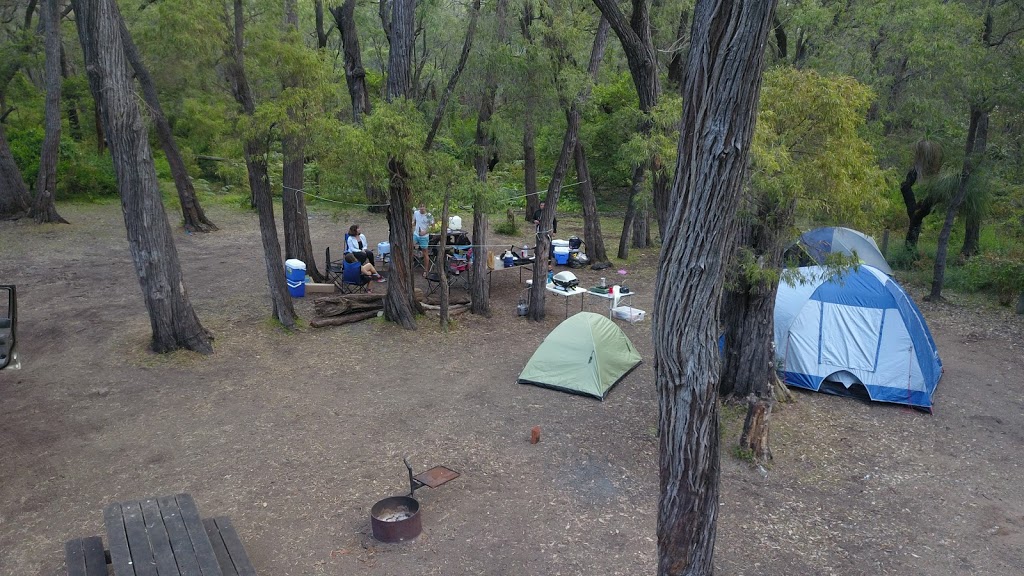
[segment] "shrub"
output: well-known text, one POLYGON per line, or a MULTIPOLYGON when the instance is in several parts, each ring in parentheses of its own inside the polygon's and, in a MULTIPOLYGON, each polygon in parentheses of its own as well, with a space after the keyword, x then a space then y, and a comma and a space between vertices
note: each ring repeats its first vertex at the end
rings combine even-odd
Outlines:
POLYGON ((494 233, 507 236, 518 236, 520 233, 518 222, 514 221, 502 220, 504 221, 494 226, 494 233))

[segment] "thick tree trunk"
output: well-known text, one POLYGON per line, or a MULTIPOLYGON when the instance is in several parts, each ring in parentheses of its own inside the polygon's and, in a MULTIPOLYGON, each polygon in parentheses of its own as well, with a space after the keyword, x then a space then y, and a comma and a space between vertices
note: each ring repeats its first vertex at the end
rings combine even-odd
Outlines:
MULTIPOLYGON (((390 279, 384 308, 385 318, 407 329, 416 329, 415 314, 423 311, 414 298, 414 280, 411 257, 412 239, 412 204, 406 169, 401 159, 393 157, 388 160, 389 190, 388 220, 390 227, 389 238, 392 250, 392 274, 390 279)), ((389 55, 387 86, 387 98, 389 102, 402 98, 408 99, 412 86, 411 81, 412 45, 415 38, 414 33, 415 0, 393 0, 390 27, 391 49, 389 55)))
POLYGON ((371 105, 366 84, 366 73, 361 61, 361 51, 355 19, 355 0, 347 0, 341 6, 330 8, 341 36, 344 65, 346 81, 351 101, 353 120, 356 124, 361 124, 363 118, 371 113, 371 105))
POLYGON ((127 58, 143 91, 143 95, 156 129, 158 139, 167 159, 176 188, 181 206, 184 229, 189 232, 209 232, 218 229, 206 216, 199 202, 183 158, 178 148, 169 123, 162 109, 154 81, 149 73, 120 13, 117 16, 127 58))
POLYGON ((717 345, 720 303, 727 252, 732 248, 733 219, 739 203, 755 121, 764 61, 764 48, 776 1, 748 2, 697 0, 683 98, 683 114, 676 173, 671 190, 671 210, 664 233, 654 300, 652 332, 655 350, 655 375, 659 398, 660 463, 659 470, 661 489, 658 519, 659 575, 700 575, 713 573, 713 550, 716 536, 719 486, 718 389, 720 360, 717 345))
POLYGON ((687 34, 689 30, 690 20, 690 13, 688 9, 684 9, 681 13, 676 35, 676 39, 672 46, 672 57, 668 65, 668 82, 676 94, 680 91, 685 79, 685 63, 686 47, 688 44, 688 39, 687 34))
POLYGON ((40 15, 45 35, 45 76, 46 94, 45 101, 44 140, 41 152, 38 176, 35 183, 36 191, 32 211, 32 215, 37 223, 69 223, 57 213, 55 204, 56 178, 62 116, 60 105, 61 92, 60 55, 60 9, 57 0, 43 0, 40 10, 40 15))
MULTIPOLYGON (((305 147, 304 127, 298 111, 290 107, 287 111, 289 119, 282 138, 283 171, 282 176, 282 215, 285 239, 285 257, 297 259, 305 263, 308 275, 316 282, 322 282, 326 279, 318 270, 312 246, 308 214, 306 206, 304 185, 305 147)), ((298 17, 296 0, 285 0, 285 35, 293 34, 292 39, 285 41, 298 42, 298 17)), ((285 90, 299 88, 299 79, 290 76, 283 82, 285 90)))
POLYGON ((102 116, 99 104, 94 101, 94 129, 97 147, 97 155, 103 155, 106 151, 107 147, 107 143, 104 131, 102 116))
POLYGON ((584 241, 586 245, 586 253, 592 264, 603 264, 608 263, 608 259, 601 229, 600 218, 597 207, 596 198, 592 184, 583 144, 578 141, 574 156, 575 164, 578 177, 580 181, 580 193, 582 202, 584 225, 584 241))
MULTIPOLYGON (((280 244, 277 232, 266 160, 267 148, 266 141, 258 135, 248 137, 244 145, 244 153, 253 202, 258 214, 273 315, 284 327, 290 329, 294 327, 296 319, 292 301, 288 292, 280 244)), ((245 115, 252 117, 255 112, 255 101, 246 75, 244 61, 244 17, 243 0, 233 0, 233 41, 230 48, 228 71, 234 97, 245 115)))
POLYGON ((534 214, 539 207, 537 176, 537 164, 535 142, 535 132, 534 119, 531 107, 528 107, 524 114, 524 133, 523 140, 524 162, 524 180, 526 199, 526 210, 525 219, 532 224, 534 214))
POLYGON ((0 219, 16 219, 27 215, 31 204, 31 197, 10 149, 2 124, 0 124, 0 219))
POLYGON ((965 149, 965 155, 962 169, 959 180, 957 191, 947 206, 946 215, 943 226, 939 234, 930 293, 926 299, 936 301, 942 299, 942 293, 947 257, 949 239, 956 216, 966 196, 968 189, 968 183, 974 168, 975 152, 975 144, 981 119, 986 113, 973 103, 970 107, 969 124, 965 149))
POLYGON ((470 18, 459 59, 441 96, 424 145, 424 150, 429 151, 433 143, 443 118, 449 101, 468 60, 469 55, 475 35, 480 8, 480 0, 473 0, 470 10, 470 18))
POLYGON ((164 209, 145 127, 124 53, 114 0, 74 0, 73 5, 93 96, 100 105, 106 126, 125 219, 129 246, 151 322, 153 336, 151 348, 158 353, 184 348, 203 353, 212 353, 212 337, 201 324, 188 298, 170 225, 164 209))
POLYGON ((755 462, 763 462, 772 459, 769 439, 770 419, 775 400, 770 397, 760 397, 756 395, 750 395, 747 400, 748 404, 748 411, 744 422, 743 431, 739 440, 740 449, 751 454, 755 462))

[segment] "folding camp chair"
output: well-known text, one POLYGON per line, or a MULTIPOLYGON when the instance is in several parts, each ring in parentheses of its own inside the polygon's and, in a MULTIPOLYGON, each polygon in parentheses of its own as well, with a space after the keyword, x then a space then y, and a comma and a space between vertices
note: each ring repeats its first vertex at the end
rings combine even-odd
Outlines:
POLYGON ((353 256, 349 254, 341 261, 342 265, 342 271, 340 276, 333 280, 334 284, 338 287, 341 292, 345 294, 360 293, 369 293, 369 289, 370 279, 362 275, 360 262, 353 256))
POLYGON ((327 246, 325 255, 326 269, 325 274, 328 282, 337 284, 340 282, 343 272, 344 258, 334 261, 331 260, 331 255, 330 248, 327 246))

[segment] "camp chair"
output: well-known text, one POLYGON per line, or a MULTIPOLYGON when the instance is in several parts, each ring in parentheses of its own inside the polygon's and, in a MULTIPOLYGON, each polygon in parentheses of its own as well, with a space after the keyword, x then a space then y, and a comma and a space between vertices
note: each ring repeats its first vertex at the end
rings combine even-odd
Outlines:
POLYGON ((325 255, 326 269, 325 274, 328 282, 339 285, 343 271, 344 259, 340 259, 335 261, 331 261, 331 255, 330 248, 327 246, 325 255))
POLYGON ((342 273, 341 278, 334 281, 335 285, 339 288, 341 292, 346 294, 359 293, 368 293, 370 280, 364 276, 361 271, 361 265, 357 259, 349 253, 342 262, 342 273))
MULTIPOLYGON (((466 262, 456 259, 449 255, 446 259, 446 278, 449 289, 457 284, 461 284, 468 289, 469 285, 468 276, 469 278, 468 265, 466 262)), ((428 295, 435 293, 439 288, 441 284, 440 273, 436 270, 436 262, 432 267, 433 269, 427 273, 426 278, 428 286, 428 295)))

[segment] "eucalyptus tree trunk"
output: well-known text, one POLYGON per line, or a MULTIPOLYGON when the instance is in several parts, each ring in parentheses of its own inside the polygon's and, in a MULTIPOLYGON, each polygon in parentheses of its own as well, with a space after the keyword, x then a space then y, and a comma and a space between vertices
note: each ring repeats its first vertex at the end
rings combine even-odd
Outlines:
MULTIPOLYGON (((578 141, 574 150, 574 161, 579 183, 582 203, 584 223, 584 240, 586 244, 586 252, 591 262, 595 264, 607 263, 608 260, 604 243, 594 190, 583 144, 578 141)), ((599 22, 596 38, 601 38, 602 50, 605 43, 610 25, 607 18, 602 17, 599 22)), ((593 55, 588 67, 588 74, 592 82, 596 82, 599 65, 601 58, 594 59, 593 55)))
POLYGON ((102 110, 122 204, 130 250, 151 323, 153 336, 151 348, 158 353, 184 348, 203 353, 212 353, 212 337, 200 323, 187 295, 171 228, 164 209, 147 134, 124 52, 115 0, 72 0, 92 94, 102 110))
POLYGON ((966 196, 968 189, 968 183, 975 166, 975 146, 982 117, 987 113, 976 104, 972 103, 970 107, 969 124, 965 148, 965 155, 956 193, 947 205, 945 220, 938 239, 931 289, 927 299, 936 301, 942 299, 942 292, 947 259, 949 239, 956 216, 966 196))
POLYGON ((459 59, 442 94, 434 115, 424 146, 424 151, 429 151, 435 139, 448 104, 460 77, 466 65, 475 35, 480 8, 480 0, 473 0, 470 10, 469 22, 459 59))
POLYGON ((651 243, 651 236, 650 231, 651 225, 650 206, 648 201, 642 198, 638 204, 637 214, 634 220, 632 246, 638 248, 647 248, 651 243))
POLYGON ((199 202, 184 161, 175 141, 170 125, 162 109, 154 81, 149 73, 119 11, 117 17, 126 56, 140 85, 161 146, 167 159, 181 205, 184 229, 189 232, 208 232, 217 230, 216 226, 208 219, 199 202))
MULTIPOLYGON (((608 21, 619 40, 627 59, 627 63, 638 95, 639 107, 644 116, 637 130, 645 137, 649 137, 655 126, 649 115, 657 104, 660 93, 657 58, 652 39, 649 6, 645 0, 633 0, 631 17, 627 18, 614 0, 594 0, 595 4, 608 21)), ((633 173, 626 213, 620 238, 618 258, 628 258, 630 236, 639 219, 642 226, 638 244, 647 245, 649 238, 649 212, 645 203, 638 203, 637 197, 641 190, 646 169, 660 167, 662 161, 653 155, 648 161, 641 164, 633 173)), ((659 228, 664 229, 663 217, 668 211, 666 196, 667 179, 654 179, 652 185, 654 205, 659 217, 659 228)))
POLYGON ((44 140, 41 152, 38 176, 35 183, 36 193, 31 212, 37 223, 51 222, 68 223, 57 211, 55 206, 56 178, 62 116, 60 105, 61 90, 60 41, 60 12, 58 0, 42 0, 40 12, 41 21, 45 36, 45 80, 46 90, 45 103, 44 140))
POLYGON ((577 174, 580 181, 580 193, 582 202, 584 225, 584 237, 587 255, 592 264, 600 265, 609 263, 601 229, 600 216, 598 212, 595 194, 583 144, 579 141, 575 150, 574 157, 577 174))
MULTIPOLYGON (((489 286, 487 272, 486 244, 489 237, 489 223, 486 208, 486 193, 483 184, 475 195, 473 205, 473 223, 472 240, 474 255, 470 279, 471 313, 487 317, 491 314, 489 302, 489 286)), ((485 86, 481 99, 476 126, 474 164, 479 182, 486 183, 489 169, 487 159, 491 156, 494 140, 491 134, 490 123, 494 110, 498 84, 496 71, 488 67, 485 74, 485 86)), ((497 33, 497 43, 504 46, 508 38, 506 17, 508 0, 497 0, 496 5, 497 33)))
POLYGON ((328 35, 325 31, 324 11, 323 0, 315 0, 314 4, 315 20, 315 28, 317 39, 317 46, 318 50, 324 50, 327 46, 328 35))
MULTIPOLYGON (((267 148, 266 136, 249 135, 244 144, 244 153, 253 202, 257 210, 273 315, 284 327, 290 329, 295 326, 296 316, 287 286, 279 239, 277 233, 266 160, 267 148)), ((229 62, 227 66, 227 74, 232 86, 233 96, 245 115, 252 117, 255 112, 255 101, 246 75, 244 57, 244 24, 245 18, 243 0, 233 0, 232 29, 232 42, 229 46, 229 62)))
MULTIPOLYGON (((980 206, 976 206, 964 215, 965 227, 965 234, 964 241, 959 254, 959 258, 964 261, 976 255, 980 248, 980 234, 983 212, 980 206)), ((988 110, 982 110, 979 118, 975 141, 972 150, 976 157, 983 158, 987 150, 989 117, 988 110)))
MULTIPOLYGON (((77 142, 81 142, 83 136, 82 133, 77 96, 70 96, 65 99, 66 103, 66 112, 68 117, 69 131, 71 138, 77 142)), ((67 80, 71 74, 71 68, 67 60, 66 53, 62 41, 60 45, 61 69, 62 79, 67 80)))
POLYGON ((524 114, 524 133, 523 140, 524 162, 524 183, 526 199, 526 211, 525 218, 532 226, 533 215, 539 208, 536 149, 535 144, 535 128, 532 107, 528 104, 524 114))
MULTIPOLYGON (((322 282, 326 279, 318 270, 312 246, 304 186, 305 147, 306 139, 302 132, 304 128, 299 111, 291 107, 286 111, 289 119, 282 138, 283 171, 282 176, 282 216, 285 240, 285 257, 297 259, 305 263, 307 272, 315 282, 322 282)), ((294 38, 288 41, 299 42, 298 36, 299 32, 296 0, 285 0, 285 36, 293 34, 294 38)), ((284 89, 298 88, 300 84, 299 78, 289 75, 284 81, 284 89)))
POLYGON ((735 277, 722 297, 721 316, 725 342, 720 383, 720 395, 725 398, 748 401, 748 413, 740 439, 740 449, 749 450, 757 461, 771 459, 768 427, 775 398, 776 373, 774 337, 774 311, 779 275, 788 238, 783 235, 794 226, 795 202, 781 205, 751 189, 745 208, 738 217, 735 255, 746 253, 741 262, 756 262, 756 273, 751 273, 734 261, 731 267, 735 277))
MULTIPOLYGON (((387 168, 389 176, 389 203, 387 216, 390 228, 389 238, 393 255, 393 272, 384 301, 384 317, 406 329, 416 329, 415 314, 423 310, 415 298, 415 286, 411 262, 412 234, 412 204, 407 171, 402 159, 392 156, 388 162, 387 168)), ((390 21, 391 48, 389 55, 387 87, 387 98, 389 102, 402 98, 408 99, 411 89, 412 44, 415 38, 414 33, 415 0, 392 0, 392 17, 390 21)))
POLYGON ((361 51, 354 11, 356 4, 356 0, 347 0, 340 6, 329 8, 340 32, 346 81, 351 101, 353 120, 356 124, 361 124, 364 117, 371 113, 371 105, 366 84, 366 73, 361 60, 361 51))
POLYGON ((31 197, 10 149, 2 123, 0 123, 0 219, 16 219, 27 215, 31 205, 31 197))
MULTIPOLYGON (((539 225, 540 231, 536 233, 535 257, 528 315, 532 320, 539 321, 543 320, 545 315, 545 293, 547 267, 543 265, 550 251, 551 241, 550 235, 561 189, 569 164, 577 148, 582 106, 590 95, 590 86, 586 85, 574 98, 566 113, 566 129, 561 150, 550 181, 539 225)), ((588 66, 588 74, 595 78, 606 47, 608 27, 603 17, 593 43, 588 66)))
POLYGON ((655 291, 652 332, 655 350, 655 378, 659 397, 660 493, 658 520, 658 572, 662 575, 704 575, 713 573, 713 553, 717 529, 719 485, 718 389, 720 361, 718 352, 719 310, 727 252, 733 247, 734 217, 739 202, 753 133, 764 64, 764 48, 776 1, 740 2, 733 0, 697 0, 683 95, 683 113, 676 172, 672 186, 655 291))

